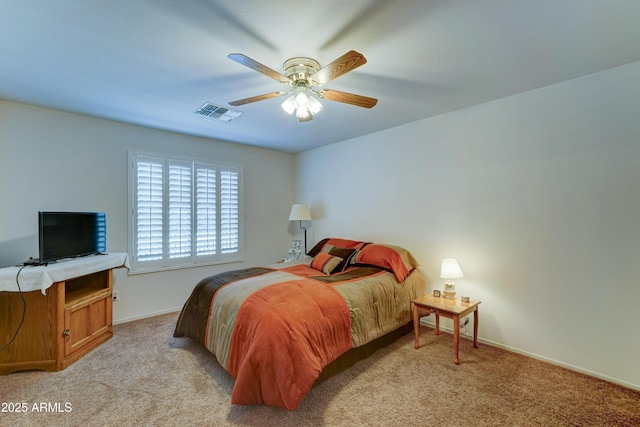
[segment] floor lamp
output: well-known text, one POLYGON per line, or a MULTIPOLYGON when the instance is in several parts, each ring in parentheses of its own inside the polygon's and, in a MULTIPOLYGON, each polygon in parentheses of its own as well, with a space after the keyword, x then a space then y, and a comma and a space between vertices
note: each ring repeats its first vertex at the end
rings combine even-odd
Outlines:
POLYGON ((294 204, 292 207, 289 219, 290 221, 295 220, 299 221, 300 230, 301 229, 305 230, 304 231, 305 256, 307 253, 307 235, 306 237, 307 228, 302 226, 302 221, 312 221, 308 207, 304 204, 294 204))

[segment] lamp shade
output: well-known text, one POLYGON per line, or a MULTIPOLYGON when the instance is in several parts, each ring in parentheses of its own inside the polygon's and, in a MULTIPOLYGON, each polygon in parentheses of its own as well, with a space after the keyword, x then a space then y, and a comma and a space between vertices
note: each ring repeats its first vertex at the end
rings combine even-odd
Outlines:
POLYGON ((308 207, 304 204, 294 204, 291 210, 289 220, 308 221, 312 220, 308 207))
POLYGON ((463 274, 456 259, 443 259, 442 261, 440 277, 444 279, 450 279, 459 278, 463 277, 463 274))
POLYGON ((295 97, 291 96, 282 103, 281 106, 284 111, 291 115, 295 111, 296 107, 295 97))

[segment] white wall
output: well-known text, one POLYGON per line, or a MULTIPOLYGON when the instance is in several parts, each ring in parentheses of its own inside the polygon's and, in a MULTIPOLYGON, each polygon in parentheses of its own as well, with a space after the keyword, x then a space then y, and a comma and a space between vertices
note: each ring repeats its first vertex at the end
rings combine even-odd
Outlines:
POLYGON ((310 235, 311 242, 330 236, 399 244, 415 253, 429 279, 429 289, 443 289, 438 267, 442 258, 457 258, 466 277, 456 280, 457 290, 481 301, 479 331, 482 340, 640 389, 640 337, 635 316, 640 298, 640 110, 640 61, 622 67, 302 153, 297 156, 297 200, 310 204, 314 220, 310 235))
POLYGON ((640 263, 640 84, 640 62, 608 71, 307 152, 297 156, 170 133, 0 100, 0 267, 19 262, 37 253, 37 210, 99 210, 108 213, 108 249, 113 252, 126 252, 127 204, 127 149, 133 149, 238 162, 245 165, 245 262, 133 276, 120 269, 115 273, 115 288, 120 290, 120 301, 114 304, 114 320, 118 322, 180 308, 199 278, 224 270, 271 263, 285 255, 292 237, 288 215, 292 202, 310 204, 314 220, 309 233, 310 245, 327 235, 399 244, 411 250, 421 262, 432 288, 443 288, 438 275, 441 258, 457 257, 466 276, 456 281, 458 290, 480 300, 480 339, 640 389, 640 341, 634 315, 640 295, 637 268, 640 263))
POLYGON ((119 290, 120 300, 114 304, 114 321, 119 322, 181 308, 197 282, 207 275, 230 269, 273 263, 287 254, 291 239, 288 217, 294 194, 294 156, 290 154, 171 133, 6 101, 0 101, 0 202, 0 267, 22 262, 30 256, 38 256, 37 215, 38 210, 103 211, 107 213, 107 249, 111 252, 127 252, 127 150, 131 149, 240 163, 244 164, 245 262, 130 276, 123 270, 115 270, 113 287, 119 290))

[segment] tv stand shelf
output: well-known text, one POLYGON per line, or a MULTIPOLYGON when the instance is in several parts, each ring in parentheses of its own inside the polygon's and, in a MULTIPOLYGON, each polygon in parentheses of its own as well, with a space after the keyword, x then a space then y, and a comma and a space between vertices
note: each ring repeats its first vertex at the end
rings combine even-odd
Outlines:
MULTIPOLYGON (((58 371, 64 369, 113 336, 112 319, 112 266, 82 275, 55 282, 46 289, 46 294, 38 290, 23 292, 26 303, 25 319, 15 339, 7 348, 0 352, 0 375, 5 375, 17 371, 39 369, 49 371, 58 371)), ((0 347, 9 342, 20 324, 24 306, 19 292, 0 291, 0 347)))
POLYGON ((106 289, 102 292, 98 289, 87 288, 89 289, 84 289, 75 291, 71 293, 65 293, 65 306, 69 306, 74 305, 81 302, 86 299, 92 299, 103 294, 110 295, 109 289, 106 289))
POLYGON ((86 298, 93 298, 102 291, 102 293, 110 293, 110 289, 107 285, 109 281, 106 276, 110 270, 106 270, 101 272, 76 278, 65 282, 65 305, 72 305, 81 301, 86 298))

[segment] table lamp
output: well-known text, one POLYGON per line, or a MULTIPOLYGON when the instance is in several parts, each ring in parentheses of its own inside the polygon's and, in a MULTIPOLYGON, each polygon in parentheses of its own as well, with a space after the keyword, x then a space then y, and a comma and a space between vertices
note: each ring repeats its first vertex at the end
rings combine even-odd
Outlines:
POLYGON ((442 261, 440 278, 445 279, 444 286, 444 298, 451 299, 455 299, 456 296, 455 285, 454 281, 450 279, 460 278, 464 276, 459 266, 457 261, 454 259, 443 259, 442 261))

